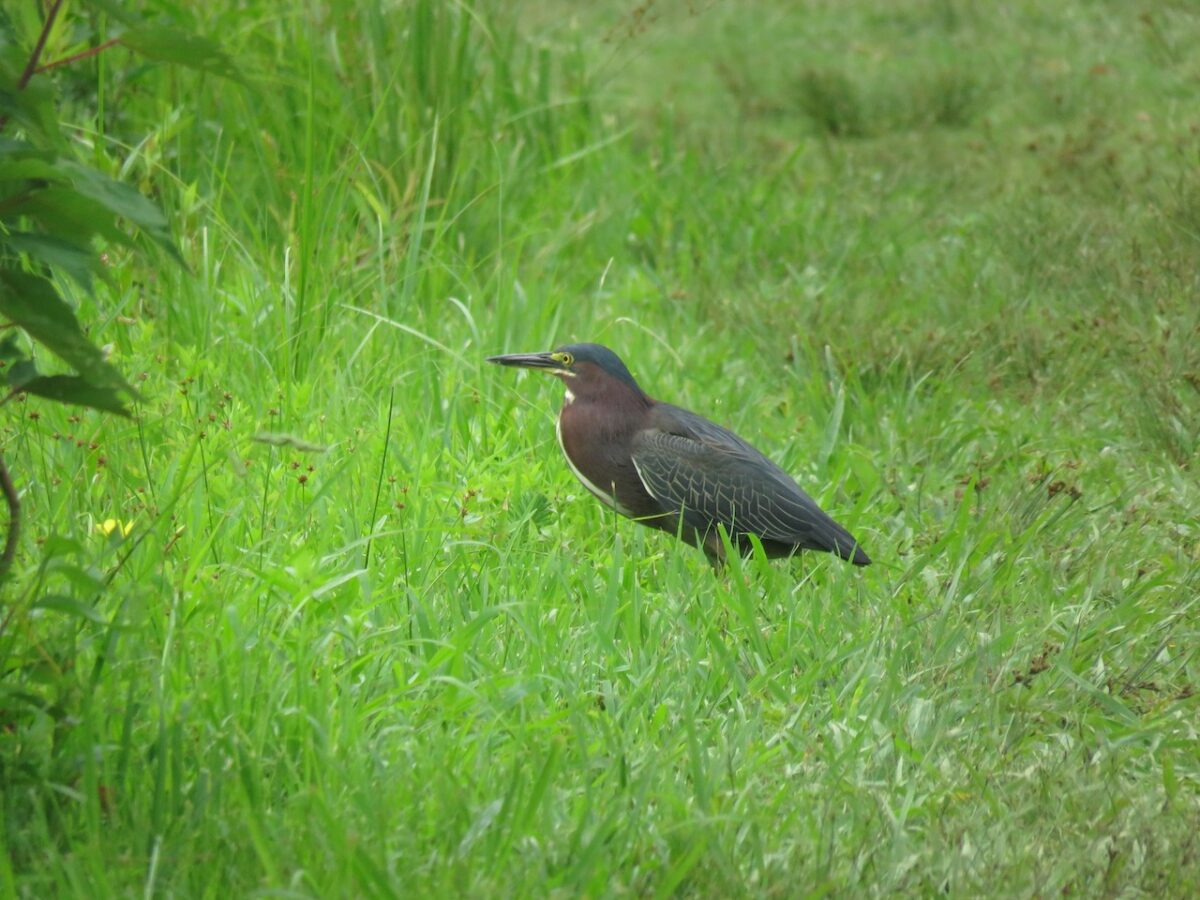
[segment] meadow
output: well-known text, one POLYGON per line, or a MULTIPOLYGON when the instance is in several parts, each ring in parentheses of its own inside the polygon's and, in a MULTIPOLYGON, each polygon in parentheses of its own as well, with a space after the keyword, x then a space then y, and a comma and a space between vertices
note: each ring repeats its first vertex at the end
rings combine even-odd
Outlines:
MULTIPOLYGON (((106 247, 113 283, 78 301, 80 318, 141 393, 130 419, 27 400, 0 409, 0 447, 21 493, 24 528, 12 575, 0 592, 0 894, 17 897, 770 896, 1196 896, 1200 884, 1200 66, 1200 12, 1185 2, 907 0, 498 2, 451 0, 155 3, 145 10, 220 42, 242 79, 166 66, 119 48, 51 73, 80 155, 151 197, 168 214, 186 269, 159 255, 106 247), (548 349, 575 340, 612 346, 649 393, 727 424, 763 449, 858 537, 876 562, 861 570, 819 553, 775 563, 752 557, 714 574, 701 553, 610 513, 572 478, 553 435, 561 385, 483 362, 491 354, 548 349)), ((78 21, 114 29, 100 5, 78 21)))

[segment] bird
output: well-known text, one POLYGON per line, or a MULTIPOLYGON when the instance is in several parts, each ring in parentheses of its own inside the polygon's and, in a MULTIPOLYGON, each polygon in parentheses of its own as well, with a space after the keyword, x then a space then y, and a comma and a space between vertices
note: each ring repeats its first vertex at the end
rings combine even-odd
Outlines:
POLYGON ((560 378, 566 390, 556 429, 559 443, 574 476, 599 500, 623 516, 677 536, 702 550, 717 569, 727 561, 722 527, 733 549, 746 556, 754 547, 748 535, 756 535, 768 558, 789 557, 802 550, 828 551, 860 567, 872 562, 855 537, 828 515, 787 473, 739 435, 683 408, 650 398, 640 387, 623 361, 610 348, 594 343, 574 343, 546 352, 520 353, 487 357, 488 363, 539 370, 560 378))

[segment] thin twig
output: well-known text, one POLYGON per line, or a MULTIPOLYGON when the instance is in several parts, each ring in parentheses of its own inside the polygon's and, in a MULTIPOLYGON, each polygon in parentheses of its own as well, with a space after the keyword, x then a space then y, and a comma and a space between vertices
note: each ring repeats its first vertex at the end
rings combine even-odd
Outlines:
POLYGON ((62 66, 95 56, 120 42, 120 38, 113 38, 99 45, 39 66, 34 70, 37 75, 62 66))
POLYGON ((55 0, 50 8, 34 49, 30 56, 17 84, 17 90, 23 90, 37 70, 39 60, 62 3, 62 0, 55 0))
POLYGON ((0 584, 5 580, 11 567, 15 554, 20 531, 20 503, 18 495, 2 455, 0 453, 0 489, 3 493, 8 506, 10 516, 8 533, 5 542, 3 552, 0 556, 0 584))

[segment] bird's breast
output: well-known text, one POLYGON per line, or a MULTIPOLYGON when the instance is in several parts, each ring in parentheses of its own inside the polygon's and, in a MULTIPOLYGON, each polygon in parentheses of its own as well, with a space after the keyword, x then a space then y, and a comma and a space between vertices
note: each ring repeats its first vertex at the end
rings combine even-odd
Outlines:
POLYGON ((590 414, 586 407, 568 401, 561 411, 556 424, 556 431, 559 442, 569 466, 576 477, 594 496, 624 516, 633 516, 633 512, 619 500, 618 473, 608 459, 603 428, 598 429, 594 413, 590 414))

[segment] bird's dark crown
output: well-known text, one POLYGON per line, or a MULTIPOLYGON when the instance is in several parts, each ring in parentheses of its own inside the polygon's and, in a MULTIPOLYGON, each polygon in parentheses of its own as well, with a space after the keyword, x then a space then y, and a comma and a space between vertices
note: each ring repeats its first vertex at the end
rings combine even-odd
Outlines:
POLYGON ((569 354, 572 362, 566 367, 570 370, 579 371, 577 367, 582 363, 590 363, 600 368, 604 373, 619 379, 631 387, 640 391, 639 386, 621 359, 611 350, 605 346, 593 343, 568 344, 555 349, 555 353, 569 354))

